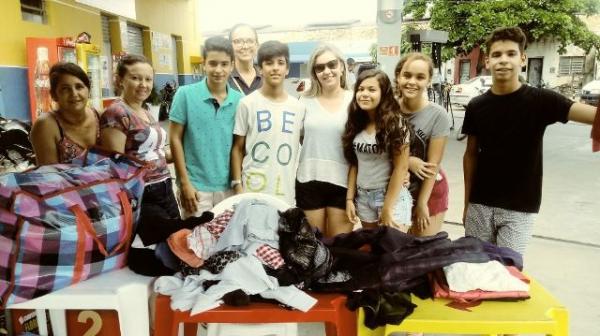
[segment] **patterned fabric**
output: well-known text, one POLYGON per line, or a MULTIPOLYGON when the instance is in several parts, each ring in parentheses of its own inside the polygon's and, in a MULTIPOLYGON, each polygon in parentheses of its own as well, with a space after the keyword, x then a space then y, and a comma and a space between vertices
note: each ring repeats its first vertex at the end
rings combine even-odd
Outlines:
POLYGON ((221 214, 217 216, 211 221, 205 225, 208 231, 214 235, 218 239, 227 226, 232 217, 234 213, 232 210, 224 210, 221 214))
MULTIPOLYGON (((84 154, 87 149, 83 147, 79 144, 71 139, 64 131, 62 127, 58 118, 53 114, 57 112, 51 112, 57 123, 57 124, 61 138, 56 145, 57 146, 58 158, 60 163, 69 163, 76 158, 84 154)), ((94 108, 93 110, 94 114, 96 118, 97 129, 96 136, 96 142, 98 142, 100 135, 99 114, 94 108)))
POLYGON ((212 250, 216 244, 217 239, 204 225, 198 225, 187 238, 187 244, 188 248, 192 250, 196 256, 204 260, 209 258, 212 250))
POLYGON ((170 173, 168 169, 165 157, 165 153, 163 149, 166 143, 167 133, 151 115, 146 109, 145 111, 150 123, 143 120, 127 105, 121 99, 117 99, 105 110, 100 119, 100 125, 101 129, 108 128, 116 128, 126 135, 125 153, 151 164, 149 171, 146 175, 145 180, 147 184, 150 184, 162 181, 170 177, 170 173))
POLYGON ((278 269, 285 264, 284 260, 278 250, 266 244, 262 244, 255 252, 255 255, 265 264, 274 269, 278 269))
POLYGON ((43 295, 102 273, 125 266, 127 252, 133 227, 138 214, 138 204, 144 189, 144 175, 147 167, 136 160, 120 155, 107 156, 94 150, 90 150, 74 164, 59 164, 43 166, 27 172, 7 174, 0 177, 0 308, 8 304, 21 302, 43 295))
POLYGON ((206 270, 214 274, 218 274, 230 263, 237 260, 242 256, 240 252, 236 251, 221 251, 216 253, 206 260, 202 266, 198 268, 191 267, 188 265, 182 262, 182 271, 183 276, 192 275, 198 275, 202 270, 206 270))

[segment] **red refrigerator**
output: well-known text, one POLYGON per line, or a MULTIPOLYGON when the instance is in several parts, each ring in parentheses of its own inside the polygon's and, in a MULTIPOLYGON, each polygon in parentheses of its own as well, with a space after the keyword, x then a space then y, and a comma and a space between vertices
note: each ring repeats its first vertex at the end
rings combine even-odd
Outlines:
POLYGON ((77 63, 75 48, 75 44, 71 38, 26 38, 27 57, 28 67, 28 82, 30 102, 30 108, 31 120, 33 123, 40 114, 52 110, 52 100, 50 94, 49 69, 54 64, 61 61, 77 63))

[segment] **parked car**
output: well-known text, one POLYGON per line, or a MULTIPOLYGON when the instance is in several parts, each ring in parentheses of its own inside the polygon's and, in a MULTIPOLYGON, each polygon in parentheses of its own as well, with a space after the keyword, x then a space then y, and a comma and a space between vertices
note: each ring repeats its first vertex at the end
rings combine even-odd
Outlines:
POLYGON ((581 93, 581 102, 595 106, 597 106, 599 102, 600 94, 600 80, 594 80, 590 82, 583 86, 581 93))
POLYGON ((492 76, 477 76, 464 83, 460 84, 453 85, 450 92, 450 103, 460 105, 464 107, 469 103, 471 99, 485 92, 492 87, 492 76))
POLYGON ((296 88, 296 93, 297 91, 300 95, 301 94, 310 90, 311 86, 311 82, 310 78, 302 78, 304 79, 299 79, 298 84, 296 88))

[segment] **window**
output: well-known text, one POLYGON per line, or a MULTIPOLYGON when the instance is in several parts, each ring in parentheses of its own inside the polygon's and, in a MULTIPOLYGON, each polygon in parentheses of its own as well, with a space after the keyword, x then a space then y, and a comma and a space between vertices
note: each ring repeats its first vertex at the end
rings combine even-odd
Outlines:
POLYGON ((558 74, 563 75, 582 74, 584 69, 584 63, 585 59, 584 56, 564 56, 560 57, 559 64, 559 69, 558 74))
POLYGON ((20 0, 22 17, 23 20, 38 23, 45 24, 47 19, 45 9, 45 0, 20 0))

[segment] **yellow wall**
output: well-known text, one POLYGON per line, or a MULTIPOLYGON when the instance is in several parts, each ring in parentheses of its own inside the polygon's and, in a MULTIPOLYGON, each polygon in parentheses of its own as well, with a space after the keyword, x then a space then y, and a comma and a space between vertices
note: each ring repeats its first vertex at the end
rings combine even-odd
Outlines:
MULTIPOLYGON (((0 10, 4 28, 0 36, 0 66, 26 66, 26 60, 25 37, 57 37, 68 36, 75 37, 81 32, 86 31, 92 35, 92 43, 102 46, 102 36, 100 10, 77 3, 73 0, 46 0, 46 5, 48 20, 46 24, 39 24, 21 20, 20 1, 16 0, 0 0, 0 10)), ((188 74, 192 72, 189 60, 191 55, 199 55, 200 36, 197 20, 197 0, 136 0, 136 20, 124 19, 164 34, 175 35, 182 37, 183 67, 179 72, 188 74)))
POLYGON ((197 0, 136 0, 136 10, 137 18, 134 22, 146 27, 150 27, 150 30, 166 34, 178 36, 182 38, 183 64, 183 68, 178 71, 188 74, 192 73, 190 62, 190 56, 196 55, 200 55, 200 34, 197 19, 197 0))
POLYGON ((90 8, 83 9, 75 7, 74 0, 46 1, 46 7, 48 15, 47 24, 34 23, 22 20, 19 0, 1 0, 0 5, 0 14, 2 12, 3 30, 0 36, 0 65, 26 66, 27 62, 25 37, 59 37, 68 36, 75 37, 84 30, 92 35, 92 43, 101 45, 102 37, 100 16, 98 11, 90 8))

